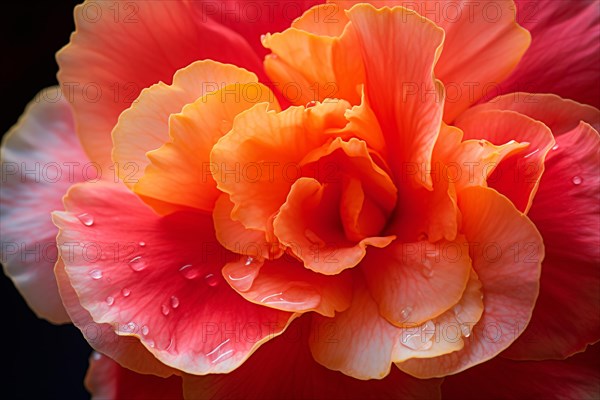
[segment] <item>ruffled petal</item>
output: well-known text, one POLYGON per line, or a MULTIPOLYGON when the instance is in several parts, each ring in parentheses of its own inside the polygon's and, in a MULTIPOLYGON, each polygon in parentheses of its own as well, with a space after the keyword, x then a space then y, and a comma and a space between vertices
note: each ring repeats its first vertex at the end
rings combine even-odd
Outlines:
POLYGON ((196 212, 180 212, 162 218, 156 215, 123 185, 97 183, 72 187, 65 199, 66 212, 56 212, 53 219, 60 229, 58 240, 67 276, 81 303, 96 323, 111 324, 119 336, 135 336, 151 354, 165 364, 189 373, 202 374, 214 372, 229 372, 237 367, 264 342, 283 331, 294 315, 285 312, 255 305, 243 299, 225 283, 220 270, 233 255, 220 246, 214 237, 210 215, 196 212), (91 218, 82 222, 77 216, 85 212, 91 218))
POLYGON ((474 327, 472 334, 461 350, 431 359, 413 359, 397 364, 401 370, 421 378, 443 376, 459 372, 492 358, 512 344, 529 321, 538 295, 541 263, 544 253, 544 246, 541 237, 529 219, 515 208, 510 201, 492 189, 477 186, 464 189, 458 194, 459 206, 463 215, 462 231, 468 240, 473 267, 482 284, 484 311, 482 317, 474 327))
POLYGON ((114 3, 89 1, 76 7, 74 12, 76 28, 69 44, 56 55, 60 67, 58 78, 65 95, 73 106, 77 132, 85 150, 92 160, 105 167, 111 164, 110 154, 112 146, 111 133, 120 113, 136 99, 141 90, 161 81, 169 83, 177 70, 197 60, 210 59, 243 67, 255 72, 262 78, 262 67, 259 59, 245 40, 238 34, 209 18, 204 3, 190 1, 168 2, 159 1, 114 3))
POLYGON ((587 344, 594 343, 600 339, 600 293, 598 289, 600 285, 600 230, 600 179, 598 173, 600 166, 600 135, 587 124, 581 122, 577 128, 556 138, 557 144, 547 157, 545 171, 531 209, 528 214, 543 236, 547 254, 543 264, 540 294, 530 324, 520 338, 503 354, 514 359, 561 359, 583 350, 587 344))
POLYGON ((442 314, 460 300, 467 285, 471 269, 468 245, 464 237, 458 237, 454 242, 442 241, 431 243, 425 241, 410 243, 396 243, 382 250, 374 249, 362 264, 371 295, 378 304, 380 314, 396 326, 419 325, 442 314))
POLYGON ((552 93, 600 108, 600 43, 597 39, 600 34, 600 10, 595 1, 584 1, 570 2, 547 0, 516 0, 517 8, 517 21, 532 33, 532 44, 515 70, 506 80, 490 89, 488 99, 500 94, 523 91, 527 92, 552 93))
POLYGON ((307 316, 296 320, 288 329, 285 334, 267 343, 238 369, 226 375, 213 375, 201 377, 184 376, 184 392, 187 398, 204 398, 208 399, 237 398, 274 400, 283 399, 330 399, 339 398, 360 400, 365 399, 438 399, 441 379, 421 380, 413 378, 394 368, 387 378, 380 380, 361 381, 323 367, 313 360, 308 345, 309 337, 316 335, 324 340, 337 341, 341 332, 333 329, 332 325, 325 326, 323 330, 317 332, 311 324, 311 318, 307 316))
POLYGON ((457 127, 464 131, 464 139, 485 139, 496 145, 501 145, 511 141, 526 142, 530 144, 527 148, 515 153, 511 156, 490 164, 485 169, 494 168, 492 175, 487 179, 487 184, 509 198, 520 211, 528 212, 539 185, 539 181, 544 171, 544 161, 548 153, 554 145, 555 141, 549 128, 542 123, 517 112, 508 110, 487 110, 477 107, 473 107, 461 115, 456 122, 457 127))
POLYGON ((85 384, 86 388, 91 394, 93 400, 108 399, 117 399, 142 400, 151 398, 158 400, 176 400, 183 399, 182 384, 181 378, 177 376, 173 376, 166 379, 151 375, 145 375, 139 374, 123 367, 108 357, 96 352, 94 352, 90 358, 89 367, 85 379, 85 384))
POLYGON ((446 377, 442 385, 442 395, 444 399, 459 400, 477 400, 482 398, 507 399, 596 399, 600 391, 600 371, 596 362, 600 356, 600 345, 590 346, 584 353, 575 355, 563 361, 513 361, 498 357, 483 364, 462 373, 446 377))
POLYGON ((2 243, 0 255, 5 274, 10 277, 32 310, 40 317, 55 323, 70 322, 58 293, 53 271, 57 257, 56 240, 57 229, 52 223, 50 212, 62 208, 61 198, 70 185, 85 180, 96 180, 103 176, 97 164, 91 164, 83 152, 75 135, 72 114, 68 103, 58 87, 42 90, 29 105, 17 124, 13 126, 2 141, 0 157, 2 164, 0 199, 0 222, 2 226, 2 243))
POLYGON ((352 282, 349 275, 326 276, 309 271, 297 260, 288 254, 276 260, 256 260, 252 258, 243 257, 238 261, 227 264, 223 269, 223 275, 229 284, 248 301, 276 309, 292 312, 301 312, 314 311, 327 316, 333 316, 335 311, 342 311, 349 307, 352 295, 352 282))
MULTIPOLYGON (((433 68, 440 54, 444 35, 443 31, 428 20, 424 20, 417 14, 401 7, 392 9, 387 8, 376 10, 372 5, 355 5, 347 14, 356 32, 366 73, 365 90, 369 103, 381 126, 388 148, 398 149, 389 162, 397 175, 401 175, 403 166, 410 164, 420 171, 429 171, 431 167, 431 153, 440 128, 444 103, 443 85, 433 77, 433 68), (381 56, 386 54, 386 62, 381 62, 381 56), (422 97, 420 93, 428 93, 422 97)), ((413 182, 416 186, 433 187, 429 173, 423 172, 424 180, 420 180, 422 174, 416 174, 413 182)))

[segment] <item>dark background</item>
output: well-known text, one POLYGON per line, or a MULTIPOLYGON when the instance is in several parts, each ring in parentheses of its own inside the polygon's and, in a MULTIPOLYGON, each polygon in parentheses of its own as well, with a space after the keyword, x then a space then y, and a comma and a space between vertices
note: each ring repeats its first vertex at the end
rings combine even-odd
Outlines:
MULTIPOLYGON (((83 385, 90 349, 78 330, 72 326, 56 326, 37 318, 22 299, 9 278, 0 273, 1 314, 0 333, 2 340, 0 361, 3 369, 0 387, 0 398, 9 399, 88 399, 89 395, 83 385)), ((70 33, 74 30, 73 7, 81 1, 48 1, 32 2, 12 0, 1 5, 0 20, 1 88, 0 134, 4 134, 17 120, 27 104, 40 89, 56 84, 57 66, 54 57, 55 52, 68 42, 70 33)))

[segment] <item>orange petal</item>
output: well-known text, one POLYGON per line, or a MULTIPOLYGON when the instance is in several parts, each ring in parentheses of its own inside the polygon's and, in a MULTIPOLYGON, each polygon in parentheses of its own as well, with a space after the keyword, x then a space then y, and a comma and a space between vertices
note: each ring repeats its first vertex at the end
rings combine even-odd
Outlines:
POLYGON ((501 160, 492 174, 487 180, 488 185, 505 195, 514 203, 519 210, 527 212, 538 188, 540 178, 543 174, 546 155, 555 144, 551 131, 547 126, 526 116, 513 111, 491 110, 483 110, 476 106, 461 115, 455 124, 463 130, 465 139, 485 139, 495 144, 499 145, 515 140, 522 143, 528 142, 529 146, 523 151, 501 160))
POLYGON ((509 200, 492 189, 477 186, 467 188, 459 192, 459 204, 463 217, 462 229, 468 241, 474 270, 478 275, 483 287, 484 313, 474 328, 470 340, 466 341, 462 350, 431 359, 411 359, 397 365, 404 371, 419 378, 437 377, 456 373, 493 358, 508 347, 517 337, 529 321, 538 295, 541 262, 544 254, 544 248, 542 239, 535 227, 528 218, 517 210, 509 200))
POLYGON ((247 228, 268 231, 269 220, 284 202, 292 184, 300 175, 300 162, 308 152, 329 140, 329 136, 323 132, 327 128, 339 128, 345 125, 344 112, 349 106, 347 102, 340 101, 335 103, 323 103, 311 108, 291 107, 279 113, 267 110, 267 105, 258 105, 240 114, 235 118, 232 130, 215 145, 211 154, 211 162, 214 167, 213 176, 217 183, 219 190, 229 194, 231 201, 235 204, 232 214, 232 219, 240 221, 247 228))
POLYGON ((300 262, 288 254, 276 260, 257 261, 251 258, 243 257, 238 261, 227 264, 223 269, 223 275, 230 285, 243 297, 250 302, 285 311, 300 313, 311 311, 327 316, 333 316, 335 311, 343 311, 349 307, 352 295, 352 282, 349 275, 341 275, 330 277, 314 273, 305 269, 300 262))
POLYGON ((398 326, 419 325, 444 313, 460 300, 467 285, 471 268, 468 244, 464 237, 459 237, 453 242, 443 241, 432 243, 425 241, 410 243, 396 243, 382 250, 374 249, 364 261, 364 272, 371 294, 379 306, 379 312, 391 323, 398 326))
POLYGON ((275 238, 270 238, 264 231, 245 228, 243 224, 238 221, 231 220, 231 213, 234 207, 227 194, 221 194, 215 204, 213 212, 213 219, 216 237, 221 245, 232 252, 249 256, 259 259, 268 259, 280 257, 283 251, 275 238))
POLYGON ((402 167, 408 164, 412 165, 419 171, 423 171, 424 180, 420 179, 421 174, 416 175, 413 184, 431 189, 432 185, 431 178, 427 172, 431 169, 431 154, 441 123, 443 108, 443 86, 433 78, 433 68, 441 50, 444 34, 442 30, 429 21, 423 19, 417 14, 402 8, 376 10, 373 6, 362 4, 353 7, 348 13, 349 18, 357 33, 366 74, 365 90, 371 107, 380 123, 388 147, 397 150, 390 162, 396 174, 402 174, 402 167), (381 62, 382 55, 386 55, 386 62, 381 62))
MULTIPOLYGON (((216 189, 216 183, 212 177, 213 166, 210 162, 210 152, 218 140, 231 129, 236 115, 258 103, 264 102, 271 103, 270 108, 279 109, 278 104, 271 91, 265 86, 255 82, 230 84, 214 92, 208 93, 193 103, 186 105, 180 113, 171 115, 169 122, 169 135, 171 139, 160 148, 145 154, 150 162, 139 181, 134 187, 134 191, 138 194, 174 204, 211 211, 220 192, 216 189)), ((154 208, 160 212, 166 210, 154 208)))
POLYGON ((288 100, 294 105, 304 105, 311 101, 322 101, 328 98, 344 99, 355 105, 360 102, 360 85, 364 80, 363 68, 356 42, 355 33, 346 16, 338 9, 334 11, 335 6, 325 4, 316 6, 308 10, 292 24, 292 27, 280 33, 268 34, 263 38, 263 45, 271 50, 273 54, 265 57, 265 68, 267 73, 288 100))
POLYGON ((274 232, 279 241, 284 245, 289 247, 294 254, 304 262, 305 267, 322 274, 331 275, 338 274, 344 270, 355 266, 362 260, 366 253, 366 246, 385 247, 393 240, 395 236, 380 237, 376 236, 363 238, 357 243, 351 241, 345 237, 339 210, 340 209, 339 188, 335 188, 333 184, 322 184, 311 178, 300 178, 293 184, 287 199, 280 209, 273 222, 274 232))
MULTIPOLYGON (((119 3, 87 1, 74 9, 76 29, 67 45, 56 54, 60 69, 57 77, 65 94, 73 108, 77 132, 87 154, 104 169, 111 166, 111 132, 119 116, 138 96, 141 90, 161 81, 169 83, 176 71, 197 60, 209 59, 241 66, 259 74, 263 72, 260 61, 244 38, 207 16, 205 6, 197 2, 139 2, 119 3)), ((134 172, 132 166, 125 174, 134 172)), ((180 107, 170 112, 180 112, 180 107)), ((207 78, 206 82, 220 82, 211 80, 207 78)))
POLYGON ((244 69, 207 60, 195 62, 176 72, 171 85, 160 82, 142 91, 140 95, 129 109, 125 110, 119 117, 118 122, 113 131, 114 146, 112 152, 112 157, 119 176, 125 184, 131 187, 138 182, 150 162, 145 153, 159 148, 170 140, 169 131, 169 118, 171 114, 179 113, 186 104, 192 103, 208 94, 219 90, 232 83, 250 83, 258 81, 257 77, 244 69))

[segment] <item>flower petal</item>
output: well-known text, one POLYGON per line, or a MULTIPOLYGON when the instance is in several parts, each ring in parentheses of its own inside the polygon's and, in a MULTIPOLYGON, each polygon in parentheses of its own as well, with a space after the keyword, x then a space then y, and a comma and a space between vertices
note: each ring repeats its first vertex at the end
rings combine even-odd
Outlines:
POLYGON ((285 255, 277 260, 258 261, 251 258, 243 257, 238 261, 227 264, 223 269, 223 275, 229 284, 242 296, 247 300, 257 304, 289 312, 301 312, 314 311, 327 316, 333 316, 335 311, 341 311, 349 307, 352 295, 352 282, 349 275, 339 275, 331 277, 314 273, 305 269, 299 261, 289 255, 285 255))
POLYGON ((37 315, 54 323, 65 323, 69 321, 56 287, 53 269, 57 256, 55 239, 57 232, 49 213, 62 207, 61 198, 70 185, 85 179, 96 179, 102 171, 91 165, 82 150, 75 135, 72 114, 68 103, 57 87, 42 90, 29 105, 17 124, 13 126, 2 141, 0 157, 2 164, 0 195, 0 222, 2 226, 2 239, 0 255, 5 274, 10 277, 21 294, 37 315))
POLYGON ((210 215, 194 212, 180 212, 162 218, 156 215, 123 185, 100 183, 74 186, 65 199, 66 212, 56 212, 53 219, 60 229, 58 240, 67 275, 83 306, 91 315, 96 323, 113 324, 118 335, 138 337, 147 350, 165 364, 190 373, 203 374, 214 372, 229 372, 238 366, 263 342, 282 332, 293 317, 291 314, 252 304, 244 300, 224 282, 221 276, 221 268, 233 255, 221 247, 214 237, 210 215), (82 224, 76 216, 84 212, 93 217, 93 222, 82 224))
POLYGON ((597 365, 597 361, 600 355, 600 345, 595 345, 590 347, 583 353, 575 355, 563 361, 513 361, 498 357, 483 364, 462 373, 446 377, 442 386, 443 399, 477 400, 483 398, 492 398, 496 399, 511 398, 548 399, 552 398, 569 399, 592 399, 597 398, 600 391, 600 373, 597 365), (489 381, 492 376, 494 381, 489 381))
POLYGON ((438 399, 441 380, 436 379, 426 380, 415 379, 394 368, 387 378, 380 380, 361 381, 323 367, 313 360, 308 345, 309 336, 317 335, 326 340, 336 341, 340 332, 331 329, 331 325, 320 331, 315 331, 311 324, 311 318, 307 316, 299 319, 290 326, 285 334, 267 343, 238 369, 228 374, 220 375, 211 375, 204 377, 184 376, 184 392, 187 398, 240 398, 274 400, 285 398, 294 400, 307 399, 327 399, 342 398, 351 400, 376 399, 393 399, 400 400, 409 398, 428 399, 438 399))
MULTIPOLYGON (((433 69, 441 50, 444 35, 443 31, 428 20, 424 20, 417 14, 404 8, 384 9, 377 10, 370 5, 361 4, 355 6, 348 12, 348 16, 356 31, 366 74, 365 91, 370 105, 380 123, 388 148, 398 149, 391 161, 392 167, 399 175, 403 164, 412 164, 419 170, 429 171, 431 167, 431 153, 440 128, 443 109, 443 85, 433 77, 433 69), (420 93, 424 91, 430 95, 423 98, 410 90, 415 85, 420 93), (385 62, 380 62, 383 54, 387 57, 385 62)), ((424 181, 418 176, 414 183, 430 189, 432 185, 430 174, 424 172, 424 181)))
POLYGON ((529 146, 524 150, 516 153, 510 157, 499 160, 499 164, 491 163, 490 165, 495 168, 493 173, 487 180, 488 185, 509 198, 520 211, 528 212, 539 185, 539 181, 544 171, 544 161, 548 153, 555 143, 554 139, 550 130, 547 126, 524 115, 511 110, 487 110, 477 107, 473 107, 461 115, 455 125, 464 131, 464 139, 485 139, 496 145, 504 144, 510 141, 528 142, 529 146))
POLYGON ((490 98, 500 94, 524 91, 529 92, 552 93, 600 108, 600 43, 597 39, 600 34, 600 10, 594 1, 569 2, 548 0, 516 0, 517 8, 517 21, 531 32, 532 38, 531 46, 515 70, 506 80, 489 92, 490 98))
MULTIPOLYGON (((257 103, 266 102, 274 102, 270 106, 276 109, 280 108, 271 91, 265 86, 255 82, 246 84, 238 83, 228 85, 219 90, 207 94, 193 103, 186 105, 179 114, 172 114, 169 120, 169 135, 171 139, 158 149, 145 153, 150 162, 134 189, 138 194, 174 204, 208 211, 212 211, 216 199, 220 194, 211 173, 215 166, 210 163, 210 152, 218 140, 231 129, 235 116, 257 103)), ((136 140, 132 137, 129 141, 136 140)))
POLYGON ((85 379, 85 384, 86 388, 91 394, 93 399, 126 399, 130 400, 157 399, 172 400, 179 399, 183 399, 182 386, 182 381, 180 377, 174 376, 165 379, 151 375, 143 375, 124 368, 108 357, 96 352, 94 352, 90 358, 90 364, 85 379))
POLYGON ((372 296, 379 306, 379 312, 391 323, 398 326, 421 324, 442 314, 460 300, 467 285, 471 269, 471 262, 468 252, 468 244, 463 237, 458 237, 454 242, 442 241, 434 243, 426 241, 411 243, 396 243, 381 250, 373 249, 363 263, 366 279, 372 296))
POLYGON ((598 266, 600 261, 600 180, 598 173, 600 166, 600 136, 588 124, 581 122, 578 127, 556 138, 557 146, 547 157, 546 169, 530 211, 529 216, 543 236, 547 254, 543 264, 540 293, 530 324, 523 334, 503 355, 516 359, 561 359, 583 350, 587 344, 600 340, 600 316, 598 312, 600 305, 600 270, 598 266))
POLYGON ((459 206, 463 215, 462 229, 469 242, 473 266, 483 286, 484 313, 474 329, 470 339, 461 350, 432 359, 413 359, 397 364, 401 370, 414 376, 423 378, 441 376, 459 372, 492 358, 508 347, 516 338, 529 321, 538 295, 541 261, 543 257, 543 241, 535 227, 526 216, 520 213, 506 198, 489 188, 476 186, 467 188, 459 193, 459 206))
POLYGON ((105 167, 111 164, 110 153, 112 146, 110 134, 120 113, 134 101, 142 89, 161 81, 169 83, 175 71, 197 60, 208 59, 235 64, 249 69, 263 76, 260 61, 248 44, 240 35, 210 19, 203 4, 198 2, 170 2, 142 1, 115 3, 89 1, 74 8, 76 29, 69 44, 56 55, 60 69, 58 75, 59 82, 73 106, 77 131, 85 150, 92 160, 105 167))
POLYGON ((150 162, 145 153, 158 149, 170 140, 169 118, 171 114, 180 113, 185 105, 221 90, 228 84, 257 82, 256 75, 238 67, 223 64, 209 60, 195 62, 176 72, 173 77, 173 83, 169 85, 160 82, 142 91, 134 103, 119 116, 119 120, 113 131, 114 147, 112 151, 112 157, 115 163, 116 171, 125 184, 129 186, 134 186, 142 176, 146 167, 150 162))

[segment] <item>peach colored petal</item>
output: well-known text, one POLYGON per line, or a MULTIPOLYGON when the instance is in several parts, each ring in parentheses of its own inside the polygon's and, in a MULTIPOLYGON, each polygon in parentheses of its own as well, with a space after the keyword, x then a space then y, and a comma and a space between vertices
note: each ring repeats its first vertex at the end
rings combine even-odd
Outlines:
POLYGON ((505 195, 514 203, 519 210, 527 212, 536 193, 544 168, 544 161, 548 153, 555 143, 554 139, 550 130, 546 125, 514 111, 494 110, 485 110, 476 106, 461 115, 456 124, 464 133, 464 139, 485 139, 496 145, 504 144, 514 140, 521 143, 529 142, 527 149, 501 160, 487 180, 488 185, 505 195))
POLYGON ((210 152, 218 140, 231 129, 236 115, 258 103, 265 102, 269 103, 271 108, 278 110, 279 106, 272 92, 264 85, 255 82, 229 84, 219 90, 206 94, 194 102, 185 106, 180 114, 172 114, 169 120, 169 134, 170 140, 157 150, 150 151, 145 155, 150 161, 138 183, 134 187, 134 191, 138 194, 174 204, 208 211, 212 211, 216 199, 220 193, 212 176, 212 170, 215 166, 210 163, 210 152))
POLYGON ((170 140, 169 131, 169 118, 171 114, 180 113, 186 104, 192 103, 206 95, 222 89, 228 84, 257 82, 258 78, 252 73, 240 68, 208 60, 195 62, 176 72, 171 85, 160 82, 142 91, 134 103, 119 116, 119 120, 112 133, 114 144, 112 152, 112 158, 115 163, 116 172, 126 185, 133 187, 139 180, 150 161, 146 155, 147 152, 158 149, 170 140))
POLYGON ((266 105, 258 105, 240 114, 235 118, 232 130, 215 145, 211 154, 211 163, 216 167, 212 174, 220 190, 229 194, 231 200, 235 205, 231 215, 233 220, 238 220, 247 228, 268 231, 269 220, 285 201, 288 191, 295 180, 301 176, 299 163, 308 152, 320 146, 331 138, 323 132, 328 128, 338 128, 346 125, 346 121, 343 115, 349 104, 343 101, 332 103, 321 103, 311 108, 291 107, 279 113, 268 111, 266 105))
POLYGON ((414 175, 413 184, 431 189, 432 185, 431 178, 427 172, 431 169, 431 153, 440 128, 444 102, 443 85, 433 77, 433 68, 440 54, 444 35, 442 30, 429 21, 422 19, 419 15, 404 8, 385 8, 378 10, 367 4, 361 4, 353 7, 348 13, 349 18, 356 31, 366 73, 365 90, 370 105, 380 123, 388 148, 398 149, 390 161, 396 175, 401 175, 404 165, 410 165, 423 172, 424 179, 420 180, 421 174, 414 175), (386 62, 381 62, 382 54, 386 54, 386 62), (420 96, 424 91, 428 96, 420 96))
POLYGON ((288 254, 276 260, 268 260, 262 261, 247 257, 243 257, 238 261, 227 264, 223 269, 223 276, 227 281, 242 297, 253 303, 284 311, 300 313, 311 311, 327 316, 333 316, 335 311, 342 311, 348 308, 352 297, 352 281, 348 274, 329 277, 306 270, 300 262, 288 254))
MULTIPOLYGON (((176 71, 197 60, 208 59, 239 65, 263 76, 260 61, 246 41, 235 32, 207 17, 205 4, 189 1, 167 2, 158 1, 121 3, 87 1, 74 9, 76 30, 71 37, 70 43, 57 53, 59 68, 58 79, 65 94, 73 107, 77 133, 87 154, 104 168, 111 166, 111 132, 119 116, 138 96, 141 90, 161 81, 169 84, 176 71)), ((180 107, 172 112, 180 112, 180 107)), ((131 169, 125 172, 134 173, 131 169)))
MULTIPOLYGON (((76 292, 82 307, 88 311, 96 324, 110 324, 120 337, 132 336, 146 348, 148 356, 154 356, 164 364, 189 373, 202 374, 214 372, 229 372, 237 367, 264 342, 281 333, 293 318, 293 314, 255 305, 245 300, 226 284, 221 275, 222 266, 237 257, 221 247, 213 236, 211 214, 189 211, 176 213, 163 217, 157 215, 122 184, 98 183, 73 186, 65 199, 66 212, 54 212, 54 220, 60 229, 58 241, 68 280, 76 292), (93 220, 83 224, 76 216, 86 212, 93 220)), ((118 356, 112 357, 123 363, 118 356)))
POLYGON ((51 222, 50 211, 62 208, 61 198, 70 185, 88 179, 97 179, 103 177, 97 165, 91 164, 83 152, 75 134, 72 114, 67 101, 56 86, 42 90, 27 107, 19 122, 12 127, 3 139, 0 154, 2 169, 0 191, 0 214, 1 236, 0 260, 3 265, 5 274, 11 279, 32 310, 40 317, 55 323, 70 322, 59 295, 52 270, 57 258, 56 241, 57 228, 51 222))
POLYGON ((425 241, 410 243, 396 243, 382 250, 374 249, 365 260, 363 267, 365 278, 372 296, 379 306, 379 312, 391 323, 398 326, 420 325, 444 313, 460 300, 467 285, 471 268, 468 244, 464 237, 459 236, 453 242, 443 241, 432 243, 425 241))
POLYGON ((397 365, 403 371, 420 378, 443 376, 459 372, 493 358, 512 344, 529 321, 538 295, 541 262, 544 255, 544 248, 541 236, 528 218, 517 210, 509 200, 492 189, 478 186, 465 189, 458 193, 459 206, 463 215, 462 229, 468 241, 474 270, 482 284, 484 311, 480 320, 474 327, 469 340, 465 342, 463 349, 432 359, 411 359, 397 365))
POLYGON ((496 97, 478 106, 478 110, 512 110, 528 116, 534 119, 542 122, 550 128, 555 137, 576 128, 581 120, 591 125, 596 131, 600 131, 600 110, 589 105, 579 103, 572 100, 562 98, 553 94, 546 94, 517 92, 496 97))
POLYGON ((356 37, 352 25, 348 23, 348 19, 342 12, 335 12, 335 16, 331 15, 332 5, 318 5, 308 10, 292 24, 292 27, 280 33, 268 34, 263 38, 263 45, 273 52, 265 58, 265 69, 270 77, 290 102, 296 105, 304 105, 311 101, 323 101, 328 98, 344 99, 355 105, 360 102, 360 85, 364 80, 363 68, 356 42, 356 37))

